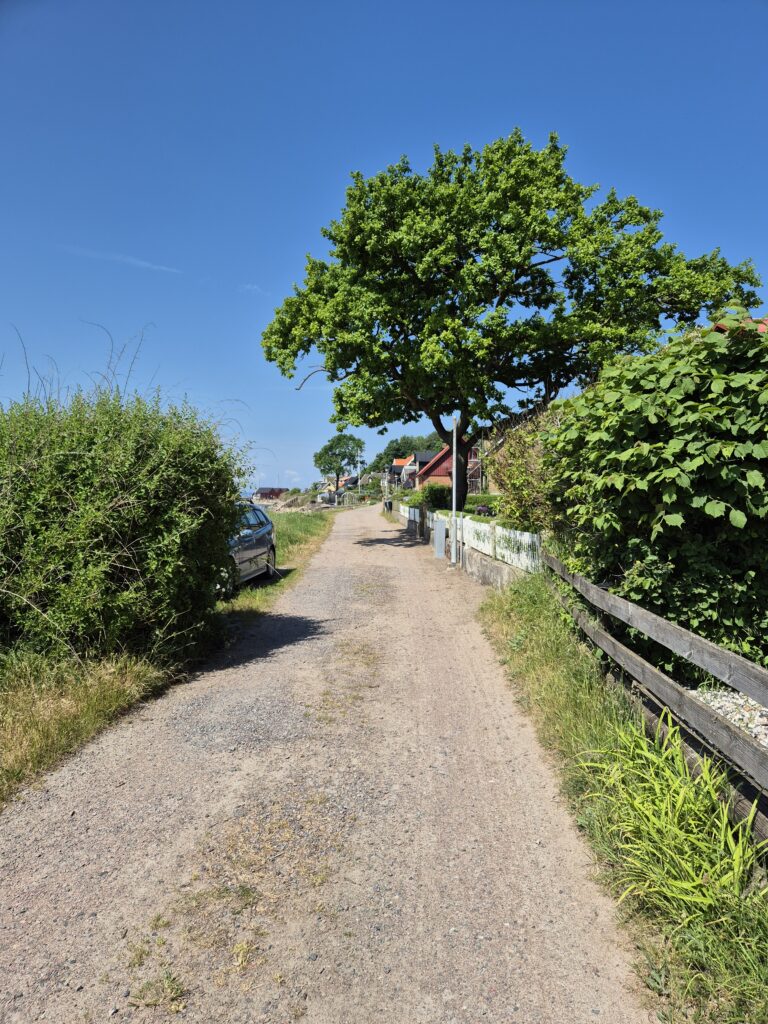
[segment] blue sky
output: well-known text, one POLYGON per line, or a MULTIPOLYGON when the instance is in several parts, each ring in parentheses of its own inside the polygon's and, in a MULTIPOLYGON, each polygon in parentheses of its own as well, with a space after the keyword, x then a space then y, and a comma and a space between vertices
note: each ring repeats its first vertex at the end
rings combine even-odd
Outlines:
MULTIPOLYGON (((313 480, 312 454, 332 435, 330 389, 317 376, 300 392, 261 356, 260 332, 303 271, 305 253, 324 254, 320 228, 340 211, 350 170, 373 173, 405 153, 419 170, 428 164, 435 141, 444 147, 480 146, 518 126, 539 146, 553 129, 570 148, 568 168, 577 179, 611 186, 665 212, 664 232, 691 256, 718 246, 734 262, 750 256, 768 282, 767 227, 768 0, 517 0, 264 3, 244 0, 0 0, 0 204, 0 402, 20 396, 28 379, 19 331, 33 367, 66 386, 82 382, 106 367, 110 346, 100 323, 131 353, 144 335, 132 382, 141 389, 156 384, 178 399, 184 395, 224 422, 226 431, 252 443, 260 482, 287 485, 313 480)), ((389 439, 361 429, 370 456, 389 439)))

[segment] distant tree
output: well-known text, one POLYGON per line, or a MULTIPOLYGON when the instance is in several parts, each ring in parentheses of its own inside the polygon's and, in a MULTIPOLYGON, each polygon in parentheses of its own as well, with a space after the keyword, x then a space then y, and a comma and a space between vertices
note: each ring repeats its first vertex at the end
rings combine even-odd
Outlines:
POLYGON ((397 458, 402 458, 416 451, 438 451, 443 447, 443 443, 436 431, 426 435, 405 435, 392 439, 367 467, 370 472, 383 472, 397 458))
POLYGON ((716 251, 690 259, 661 236, 661 213, 609 191, 602 202, 594 201, 597 186, 579 184, 564 171, 565 151, 554 134, 539 152, 517 131, 476 151, 467 146, 459 153, 435 149, 434 162, 426 174, 415 174, 406 159, 369 178, 355 172, 340 216, 323 233, 330 243, 330 260, 308 258, 304 284, 282 303, 263 335, 265 355, 291 377, 300 359, 316 349, 323 361, 322 370, 334 384, 335 423, 379 427, 395 421, 416 422, 426 415, 444 443, 451 439, 451 414, 458 413, 456 476, 459 508, 466 494, 468 454, 484 429, 550 403, 567 385, 592 383, 602 365, 618 354, 649 351, 671 323, 688 323, 736 298, 747 308, 756 307, 758 278, 750 261, 733 266, 716 251))
POLYGON ((365 445, 362 440, 352 435, 344 433, 338 433, 325 444, 313 457, 315 467, 324 475, 335 475, 336 489, 338 491, 340 476, 353 470, 362 459, 365 445))

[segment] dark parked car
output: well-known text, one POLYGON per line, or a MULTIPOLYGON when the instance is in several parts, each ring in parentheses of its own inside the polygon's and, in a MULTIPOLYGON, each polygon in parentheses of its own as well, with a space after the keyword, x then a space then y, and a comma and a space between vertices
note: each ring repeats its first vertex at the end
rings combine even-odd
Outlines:
POLYGON ((231 596, 238 585, 259 575, 274 576, 276 569, 275 528, 263 506, 244 501, 241 507, 241 523, 239 531, 230 541, 230 551, 232 560, 230 575, 225 589, 227 596, 231 596))

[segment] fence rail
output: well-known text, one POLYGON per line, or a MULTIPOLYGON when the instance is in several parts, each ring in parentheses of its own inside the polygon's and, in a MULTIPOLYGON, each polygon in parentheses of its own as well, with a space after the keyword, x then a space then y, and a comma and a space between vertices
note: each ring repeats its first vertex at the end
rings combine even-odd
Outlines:
MULTIPOLYGON (((570 615, 583 633, 636 683, 641 693, 661 708, 667 708, 688 732, 719 758, 723 759, 764 794, 768 794, 768 749, 726 718, 696 699, 691 692, 651 664, 611 635, 605 625, 597 622, 584 611, 562 600, 570 615)), ((768 670, 714 644, 701 637, 591 583, 579 575, 570 573, 558 559, 544 552, 542 562, 587 600, 592 607, 632 627, 692 664, 704 669, 722 682, 751 696, 764 706, 768 705, 768 670)), ((761 812, 755 829, 763 839, 768 835, 768 818, 761 812)), ((743 800, 741 810, 748 811, 751 802, 743 800)))
POLYGON ((652 613, 629 601, 608 592, 577 575, 569 573, 561 562, 549 554, 543 554, 544 563, 578 591, 594 606, 642 632, 649 637, 731 687, 742 691, 764 706, 768 706, 768 671, 752 662, 652 613))

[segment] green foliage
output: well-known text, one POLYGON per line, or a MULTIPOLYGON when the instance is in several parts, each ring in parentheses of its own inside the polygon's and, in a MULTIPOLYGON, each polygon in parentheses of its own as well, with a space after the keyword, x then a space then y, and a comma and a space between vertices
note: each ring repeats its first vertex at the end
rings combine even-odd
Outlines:
POLYGON ((567 789, 580 825, 597 849, 605 878, 642 927, 648 982, 666 1001, 659 1019, 714 1024, 759 1024, 768 1019, 768 900, 762 862, 766 849, 754 846, 749 823, 733 825, 729 819, 724 775, 705 757, 701 763, 701 774, 694 778, 682 754, 679 732, 647 737, 637 712, 621 693, 607 686, 596 652, 580 640, 544 577, 538 575, 517 582, 508 591, 491 596, 484 607, 485 620, 510 672, 515 690, 534 720, 541 739, 561 755, 567 789))
POLYGON ((186 405, 164 407, 158 398, 125 397, 116 390, 97 388, 91 392, 77 391, 68 402, 27 397, 0 410, 0 644, 47 652, 94 656, 125 652, 177 659, 188 655, 211 633, 216 583, 228 557, 228 540, 235 529, 240 458, 222 444, 215 426, 186 405))
POLYGON ((482 493, 468 495, 465 502, 464 511, 471 514, 474 510, 480 506, 485 506, 489 508, 492 516, 496 517, 502 504, 503 496, 498 494, 482 493))
POLYGON ((768 536, 768 336, 736 308, 715 328, 690 331, 643 358, 623 358, 605 369, 596 385, 560 407, 559 422, 544 436, 554 499, 571 567, 616 592, 728 648, 768 664, 768 579, 763 566, 768 536))
POLYGON ((437 484, 427 484, 421 490, 406 492, 402 503, 414 507, 425 507, 431 511, 452 509, 452 490, 449 486, 437 484))
POLYGON ((340 476, 356 468, 358 463, 362 458, 364 450, 364 442, 350 434, 342 433, 336 433, 313 457, 315 467, 323 474, 335 475, 337 489, 340 476))
POLYGON ((367 468, 370 472, 382 472, 388 468, 396 458, 403 458, 417 451, 440 451, 443 447, 443 442, 435 431, 427 435, 405 435, 392 439, 386 446, 372 461, 367 468))
POLYGON ((757 302, 751 287, 759 283, 751 263, 732 266, 716 251, 690 260, 661 237, 661 214, 610 190, 601 203, 594 200, 597 187, 576 182, 564 169, 566 151, 555 135, 538 151, 516 130, 476 151, 467 146, 459 153, 435 149, 434 162, 425 174, 416 173, 405 158, 370 178, 354 172, 341 215, 322 232, 330 244, 329 259, 308 258, 303 285, 282 303, 263 335, 264 354, 288 376, 295 374, 298 362, 315 348, 334 388, 336 423, 379 427, 395 421, 416 422, 426 415, 447 444, 451 414, 459 411, 459 508, 463 507, 466 485, 462 462, 485 425, 507 419, 519 404, 515 395, 526 394, 523 405, 546 404, 571 382, 589 382, 606 359, 618 353, 645 350, 657 338, 665 318, 686 323, 736 297, 748 305, 757 302))
MULTIPOLYGON (((757 864, 758 849, 750 840, 751 820, 735 825, 730 822, 728 802, 722 798, 727 791, 727 773, 705 758, 700 761, 700 769, 695 775, 686 760, 680 731, 667 717, 651 742, 640 724, 631 722, 618 730, 613 748, 602 752, 602 759, 582 764, 594 777, 593 799, 597 801, 609 850, 621 849, 621 860, 615 867, 614 880, 623 900, 629 899, 654 915, 668 916, 671 903, 686 914, 673 923, 686 924, 697 911, 705 915, 721 912, 723 905, 746 896, 757 864)), ((763 908, 768 909, 763 892, 758 897, 763 908)))
POLYGON ((498 513, 514 524, 514 528, 525 531, 540 532, 552 527, 552 511, 544 463, 544 450, 541 436, 544 429, 553 425, 553 414, 550 407, 536 416, 521 421, 504 435, 503 441, 488 458, 488 472, 502 493, 498 501, 498 513))

